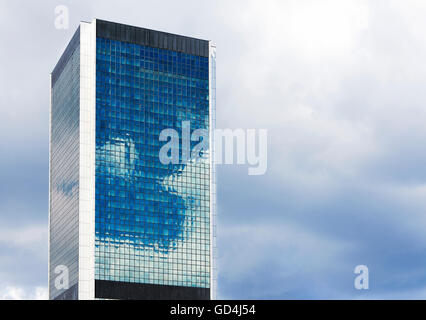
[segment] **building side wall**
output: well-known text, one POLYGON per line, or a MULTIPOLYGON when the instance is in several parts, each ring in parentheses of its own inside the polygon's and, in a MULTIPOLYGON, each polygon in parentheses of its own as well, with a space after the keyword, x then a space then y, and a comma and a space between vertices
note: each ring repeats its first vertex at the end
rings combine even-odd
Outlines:
POLYGON ((79 29, 60 61, 60 67, 55 69, 52 74, 50 124, 50 146, 49 209, 49 295, 50 299, 77 299, 77 293, 75 289, 78 282, 78 244, 79 236, 78 232, 79 214, 79 169, 80 119, 79 115, 80 85, 80 68, 79 29), (65 266, 68 271, 69 279, 68 288, 75 288, 67 293, 65 289, 58 290, 55 285, 55 278, 59 275, 54 272, 58 266, 65 266))

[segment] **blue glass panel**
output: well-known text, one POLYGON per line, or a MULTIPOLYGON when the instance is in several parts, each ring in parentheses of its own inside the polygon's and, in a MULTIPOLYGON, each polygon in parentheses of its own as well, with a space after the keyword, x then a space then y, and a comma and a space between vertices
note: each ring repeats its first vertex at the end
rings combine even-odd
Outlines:
POLYGON ((95 279, 104 280, 210 288, 210 225, 209 208, 210 204, 209 163, 204 161, 164 165, 159 160, 159 151, 164 142, 159 141, 160 131, 170 127, 181 133, 182 121, 190 121, 191 130, 200 129, 209 129, 209 107, 208 58, 105 39, 97 38, 96 80, 96 232, 95 279))

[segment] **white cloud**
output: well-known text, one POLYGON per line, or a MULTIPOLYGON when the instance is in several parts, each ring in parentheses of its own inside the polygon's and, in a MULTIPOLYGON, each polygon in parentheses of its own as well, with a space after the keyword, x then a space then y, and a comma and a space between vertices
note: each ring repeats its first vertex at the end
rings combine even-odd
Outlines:
POLYGON ((0 300, 48 300, 48 292, 46 287, 37 287, 29 289, 20 287, 11 286, 7 286, 2 290, 0 290, 0 300))

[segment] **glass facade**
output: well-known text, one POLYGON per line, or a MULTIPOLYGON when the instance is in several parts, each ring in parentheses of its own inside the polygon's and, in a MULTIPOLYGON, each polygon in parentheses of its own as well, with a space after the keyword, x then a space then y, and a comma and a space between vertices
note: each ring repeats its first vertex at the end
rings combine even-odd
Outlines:
MULTIPOLYGON (((201 56, 98 37, 96 41, 96 133, 95 276, 97 280, 206 288, 210 288, 210 252, 210 163, 207 151, 200 160, 176 164, 161 164, 159 157, 159 150, 165 143, 158 140, 162 129, 176 129, 180 134, 180 141, 182 146, 182 126, 190 124, 191 131, 198 129, 209 129, 209 58, 201 56)), ((193 146, 198 142, 188 141, 193 146)))
MULTIPOLYGON (((77 32, 52 75, 51 100, 50 157, 50 193, 49 206, 50 210, 49 225, 49 289, 50 297, 54 298, 64 293, 65 289, 59 290, 55 287, 55 267, 60 266, 67 266, 69 276, 69 287, 75 287, 78 281, 79 235, 79 180, 80 130, 79 114, 80 94, 80 69, 79 30, 77 32)), ((73 290, 69 298, 77 298, 76 290, 73 290)))

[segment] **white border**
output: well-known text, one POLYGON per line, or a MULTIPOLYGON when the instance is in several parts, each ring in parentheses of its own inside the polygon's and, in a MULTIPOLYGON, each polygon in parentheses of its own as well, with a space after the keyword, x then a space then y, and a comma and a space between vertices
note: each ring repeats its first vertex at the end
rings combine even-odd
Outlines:
POLYGON ((95 298, 95 158, 96 98, 96 19, 92 23, 80 22, 80 130, 80 155, 79 159, 80 163, 79 192, 79 263, 78 270, 79 274, 78 287, 78 300, 91 300, 95 298))
POLYGON ((217 261, 216 248, 216 221, 217 217, 216 206, 216 175, 215 152, 215 139, 214 135, 216 123, 216 47, 210 40, 209 45, 209 132, 210 136, 209 140, 210 158, 210 294, 211 300, 216 300, 217 296, 217 272, 216 259, 217 261))
POLYGON ((51 229, 50 231, 51 209, 51 141, 52 137, 51 136, 51 122, 52 116, 51 118, 52 110, 52 74, 50 74, 50 95, 49 100, 50 98, 49 105, 50 103, 49 110, 49 180, 48 184, 49 186, 48 207, 48 288, 48 299, 51 299, 50 280, 50 259, 51 261, 50 252, 50 237, 51 229))

